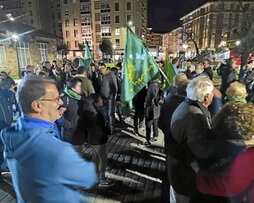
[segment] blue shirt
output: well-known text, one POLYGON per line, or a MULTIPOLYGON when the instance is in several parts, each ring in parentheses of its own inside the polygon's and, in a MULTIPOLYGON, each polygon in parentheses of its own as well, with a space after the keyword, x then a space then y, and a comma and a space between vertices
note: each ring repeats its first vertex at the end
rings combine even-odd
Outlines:
POLYGON ((178 74, 179 72, 177 66, 174 66, 173 64, 173 68, 175 72, 175 74, 178 74))
POLYGON ((90 188, 96 183, 97 177, 94 164, 84 161, 69 143, 63 142, 55 137, 55 133, 52 129, 53 123, 30 117, 24 116, 26 117, 19 118, 16 124, 10 127, 4 129, 1 133, 1 137, 5 147, 5 151, 4 151, 12 176, 13 185, 16 193, 18 202, 21 203, 25 202, 44 203, 76 203, 84 201, 84 197, 76 188, 90 188))

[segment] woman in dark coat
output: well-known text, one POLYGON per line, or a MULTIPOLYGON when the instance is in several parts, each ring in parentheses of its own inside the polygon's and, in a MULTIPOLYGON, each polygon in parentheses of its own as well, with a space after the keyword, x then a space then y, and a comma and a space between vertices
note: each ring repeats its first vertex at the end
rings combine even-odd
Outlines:
POLYGON ((90 95, 86 98, 85 104, 83 109, 84 111, 84 122, 86 126, 87 130, 87 143, 90 144, 93 150, 93 157, 96 163, 97 169, 99 176, 100 180, 99 185, 101 187, 109 187, 113 185, 113 181, 110 180, 105 177, 105 173, 107 164, 107 145, 108 136, 106 136, 110 133, 110 129, 107 129, 104 117, 102 113, 100 112, 100 108, 103 104, 103 101, 99 94, 95 93, 90 95))

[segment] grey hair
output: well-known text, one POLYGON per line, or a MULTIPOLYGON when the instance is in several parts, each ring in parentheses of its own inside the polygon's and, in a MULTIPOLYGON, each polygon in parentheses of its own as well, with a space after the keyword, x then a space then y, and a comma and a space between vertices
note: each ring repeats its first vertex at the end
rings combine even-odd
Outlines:
POLYGON ((209 79, 207 77, 201 76, 196 78, 195 78, 192 80, 190 82, 187 86, 187 90, 186 88, 187 94, 187 98, 191 99, 191 100, 200 102, 204 101, 204 98, 206 94, 211 94, 214 88, 213 82, 209 79))
POLYGON ((31 76, 27 77, 27 75, 21 82, 18 87, 16 95, 17 100, 24 114, 32 113, 33 112, 31 106, 32 102, 37 100, 44 96, 46 93, 46 91, 45 86, 49 84, 57 85, 56 84, 54 80, 43 77, 37 76, 31 76))

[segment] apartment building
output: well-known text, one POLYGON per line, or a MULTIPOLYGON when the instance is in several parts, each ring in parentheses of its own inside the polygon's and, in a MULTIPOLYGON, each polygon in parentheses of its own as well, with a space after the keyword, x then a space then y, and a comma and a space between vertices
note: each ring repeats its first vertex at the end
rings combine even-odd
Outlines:
POLYGON ((240 5, 239 1, 227 0, 229 1, 212 1, 204 4, 198 8, 192 11, 181 18, 182 22, 183 32, 183 43, 189 44, 188 51, 195 52, 193 41, 197 42, 199 49, 215 49, 223 45, 226 46, 227 42, 232 41, 232 36, 234 35, 234 31, 241 29, 244 22, 248 21, 250 22, 254 20, 253 16, 254 6, 254 1, 243 1, 240 5), (194 40, 190 40, 191 37, 194 40))
POLYGON ((178 56, 179 52, 183 50, 182 43, 182 34, 183 32, 182 27, 179 27, 167 33, 163 34, 162 39, 162 46, 164 50, 171 54, 175 57, 178 56))
POLYGON ((148 28, 147 30, 147 34, 146 45, 149 46, 162 46, 162 34, 158 33, 154 33, 151 28, 148 28))
POLYGON ((7 17, 6 15, 10 14, 16 19, 14 20, 30 26, 43 30, 55 35, 62 36, 62 31, 60 5, 60 0, 0 0, 0 19, 4 21, 7 17))
POLYGON ((99 46, 103 39, 109 39, 112 43, 115 55, 119 55, 124 52, 126 40, 126 27, 129 26, 139 37, 144 39, 146 38, 147 16, 147 0, 61 0, 61 9, 63 37, 65 42, 70 50, 68 56, 70 58, 82 56, 82 53, 79 48, 78 44, 87 41, 93 53, 95 59, 101 59, 101 53, 99 46))

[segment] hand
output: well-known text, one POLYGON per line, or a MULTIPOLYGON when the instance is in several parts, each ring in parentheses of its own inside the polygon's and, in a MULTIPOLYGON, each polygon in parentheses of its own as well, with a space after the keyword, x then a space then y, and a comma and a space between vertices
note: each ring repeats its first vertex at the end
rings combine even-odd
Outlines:
POLYGON ((254 139, 250 139, 252 140, 245 140, 244 142, 246 146, 246 148, 250 148, 254 147, 254 139))

